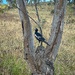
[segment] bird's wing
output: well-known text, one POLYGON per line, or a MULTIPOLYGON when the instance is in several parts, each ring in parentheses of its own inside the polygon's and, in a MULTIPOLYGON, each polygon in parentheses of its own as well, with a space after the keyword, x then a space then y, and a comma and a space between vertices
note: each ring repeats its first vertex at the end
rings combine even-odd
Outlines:
POLYGON ((40 36, 35 34, 35 37, 39 39, 42 37, 40 36))
POLYGON ((37 33, 37 36, 43 37, 42 36, 40 33, 37 33))
POLYGON ((35 32, 35 37, 39 40, 43 42, 45 39, 41 34, 37 32, 36 34, 35 32))

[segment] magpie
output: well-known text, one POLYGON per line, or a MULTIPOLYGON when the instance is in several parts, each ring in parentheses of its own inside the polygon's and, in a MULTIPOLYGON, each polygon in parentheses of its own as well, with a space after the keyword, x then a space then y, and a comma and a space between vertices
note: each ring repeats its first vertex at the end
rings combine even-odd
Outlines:
POLYGON ((50 46, 46 41, 45 39, 41 34, 40 32, 39 34, 37 27, 35 30, 35 38, 40 42, 38 43, 43 42, 50 46))

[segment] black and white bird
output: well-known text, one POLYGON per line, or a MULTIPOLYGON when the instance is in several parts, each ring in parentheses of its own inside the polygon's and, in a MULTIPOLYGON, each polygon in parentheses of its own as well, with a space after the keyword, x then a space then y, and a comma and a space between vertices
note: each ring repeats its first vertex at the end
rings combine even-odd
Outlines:
POLYGON ((37 27, 35 30, 35 38, 40 42, 38 43, 42 42, 47 43, 45 44, 50 45, 46 42, 45 38, 40 34, 42 33, 39 33, 37 27))

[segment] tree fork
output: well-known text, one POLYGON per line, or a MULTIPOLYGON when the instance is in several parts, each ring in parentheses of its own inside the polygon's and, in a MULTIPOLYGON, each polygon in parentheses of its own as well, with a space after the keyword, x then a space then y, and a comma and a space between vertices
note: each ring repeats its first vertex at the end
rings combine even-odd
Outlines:
POLYGON ((66 1, 68 0, 56 0, 55 9, 53 21, 52 26, 51 35, 49 39, 49 42, 47 42, 51 45, 49 46, 47 46, 46 49, 42 46, 38 46, 35 52, 34 48, 33 39, 31 28, 31 25, 29 19, 29 17, 27 13, 25 4, 23 0, 17 0, 17 5, 22 11, 19 10, 19 14, 20 14, 21 21, 23 21, 24 31, 24 50, 27 62, 29 63, 27 64, 31 64, 30 67, 31 68, 33 69, 31 70, 33 74, 34 75, 54 75, 54 61, 56 57, 58 52, 58 48, 59 48, 62 36, 63 29, 64 25, 64 17, 65 13, 66 1))

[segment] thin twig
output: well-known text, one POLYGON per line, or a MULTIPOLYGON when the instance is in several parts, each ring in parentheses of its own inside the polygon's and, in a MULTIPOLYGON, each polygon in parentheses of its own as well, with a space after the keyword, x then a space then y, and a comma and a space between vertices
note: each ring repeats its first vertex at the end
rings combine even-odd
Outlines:
MULTIPOLYGON (((38 19, 39 25, 38 26, 40 30, 41 36, 42 34, 42 29, 40 25, 40 20, 38 10, 36 1, 34 1, 36 12, 37 17, 38 19)), ((42 47, 42 43, 41 41, 41 45, 42 47)))
MULTIPOLYGON (((35 22, 38 26, 40 30, 42 36, 42 29, 40 25, 40 20, 37 8, 37 5, 35 5, 36 13, 39 23, 37 23, 30 15, 29 16, 27 12, 28 17, 34 21, 34 24, 35 22)), ((23 10, 22 11, 19 7, 18 8, 16 4, 16 8, 17 8, 25 14, 23 10)), ((41 44, 42 46, 42 41, 41 44)))
MULTIPOLYGON (((29 18, 33 20, 35 24, 36 23, 39 27, 39 25, 31 16, 27 14, 29 17, 29 18)), ((17 8, 25 14, 20 8, 16 6, 16 8, 17 8)))

